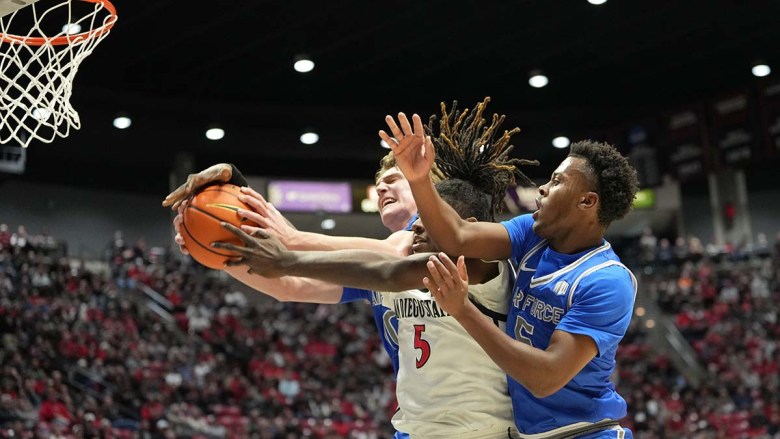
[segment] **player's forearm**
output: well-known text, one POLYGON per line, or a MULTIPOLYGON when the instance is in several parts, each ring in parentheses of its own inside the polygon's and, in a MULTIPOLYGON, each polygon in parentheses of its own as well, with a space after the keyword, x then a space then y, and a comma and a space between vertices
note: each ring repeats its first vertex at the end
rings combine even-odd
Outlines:
POLYGON ((352 237, 332 236, 309 232, 300 231, 294 235, 292 241, 287 243, 289 249, 294 250, 313 250, 322 251, 335 250, 358 249, 367 250, 391 254, 397 254, 396 246, 383 240, 358 237, 352 237))
POLYGON ((391 292, 423 287, 422 279, 427 273, 426 263, 428 255, 416 255, 412 257, 405 258, 364 250, 337 250, 335 251, 293 251, 278 262, 280 271, 287 275, 302 276, 318 279, 336 284, 358 288, 391 292))
POLYGON ((231 277, 261 293, 283 302, 297 302, 330 304, 339 302, 343 291, 343 286, 313 279, 287 276, 276 278, 269 278, 247 273, 247 266, 231 266, 224 269, 231 277))
POLYGON ((529 390, 534 396, 541 397, 548 396, 561 388, 568 380, 560 376, 557 372, 556 358, 545 351, 511 338, 484 315, 472 304, 468 303, 466 309, 455 317, 462 326, 502 370, 529 390))

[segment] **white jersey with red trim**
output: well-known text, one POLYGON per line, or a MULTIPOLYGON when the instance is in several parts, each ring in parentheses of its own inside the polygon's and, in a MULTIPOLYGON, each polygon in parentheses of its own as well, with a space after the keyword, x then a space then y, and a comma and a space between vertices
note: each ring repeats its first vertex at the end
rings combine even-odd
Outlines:
MULTIPOLYGON (((398 409, 392 421, 395 428, 410 434, 412 438, 501 438, 516 437, 506 375, 454 318, 439 308, 429 292, 420 290, 411 290, 401 293, 383 293, 384 304, 395 311, 398 321, 399 367, 396 390, 398 409)), ((483 312, 503 327, 506 320, 509 293, 514 281, 514 274, 510 265, 503 261, 498 276, 483 284, 469 286, 470 297, 483 312)))

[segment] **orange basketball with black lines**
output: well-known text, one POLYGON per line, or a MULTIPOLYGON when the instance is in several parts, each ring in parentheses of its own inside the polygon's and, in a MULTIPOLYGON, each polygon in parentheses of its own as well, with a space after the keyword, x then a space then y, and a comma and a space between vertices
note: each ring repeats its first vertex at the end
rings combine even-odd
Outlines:
POLYGON ((194 259, 205 266, 214 269, 223 269, 225 261, 238 254, 224 249, 211 247, 212 242, 220 241, 243 245, 242 241, 233 233, 221 226, 220 222, 226 222, 238 227, 245 225, 258 226, 254 222, 241 218, 237 213, 237 209, 252 210, 248 205, 238 199, 241 194, 239 186, 228 184, 221 184, 208 186, 196 193, 188 203, 183 215, 183 222, 180 229, 187 250, 194 259))

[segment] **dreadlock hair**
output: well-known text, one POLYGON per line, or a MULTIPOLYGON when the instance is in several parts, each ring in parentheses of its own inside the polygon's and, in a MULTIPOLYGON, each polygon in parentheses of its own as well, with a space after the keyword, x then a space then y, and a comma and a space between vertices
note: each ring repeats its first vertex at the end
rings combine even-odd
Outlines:
POLYGON ((434 113, 425 127, 426 135, 430 135, 436 154, 436 163, 446 179, 460 179, 471 185, 478 191, 489 196, 491 211, 490 220, 494 218, 493 214, 502 210, 504 195, 509 186, 515 184, 518 178, 523 184, 535 185, 518 167, 524 165, 539 165, 538 161, 508 157, 514 146, 509 143, 511 136, 521 131, 517 127, 506 131, 496 140, 497 130, 505 120, 506 116, 494 114, 490 125, 486 125, 486 121, 483 114, 490 97, 486 97, 471 110, 457 111, 457 101, 453 101, 452 106, 448 112, 445 102, 441 102, 441 118, 439 122, 439 134, 435 134, 434 127, 437 117, 434 113))
MULTIPOLYGON (((397 162, 393 152, 389 151, 380 161, 380 166, 375 175, 375 182, 386 172, 390 169, 397 167, 397 162)), ((441 171, 438 166, 434 164, 430 172, 430 177, 433 183, 435 184, 444 179, 444 177, 441 171)))
POLYGON ((585 172, 595 185, 595 191, 599 194, 600 202, 597 214, 599 223, 605 227, 615 220, 623 218, 631 210, 635 196, 638 190, 638 180, 636 171, 613 145, 588 140, 573 143, 570 148, 569 156, 583 158, 589 168, 585 172))

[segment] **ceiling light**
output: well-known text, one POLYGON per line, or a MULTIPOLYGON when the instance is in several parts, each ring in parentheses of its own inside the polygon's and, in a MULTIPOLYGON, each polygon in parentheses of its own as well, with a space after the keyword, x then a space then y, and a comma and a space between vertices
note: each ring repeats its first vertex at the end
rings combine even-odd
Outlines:
POLYGON ((549 81, 547 76, 543 75, 540 70, 535 70, 529 73, 529 85, 535 88, 541 88, 547 85, 549 81))
POLYGON ((322 220, 320 225, 322 230, 330 230, 334 229, 336 225, 336 221, 332 218, 326 218, 322 220))
POLYGON ((380 146, 383 148, 387 149, 391 149, 389 144, 383 139, 381 140, 380 141, 380 146))
POLYGON ((34 118, 39 121, 46 122, 50 116, 52 111, 47 108, 40 107, 38 108, 33 109, 32 114, 33 118, 34 118))
POLYGON ((309 57, 305 55, 299 55, 295 57, 294 65, 294 69, 299 72, 304 73, 309 72, 313 69, 315 65, 313 61, 309 57))
POLYGON ((223 138, 225 134, 224 130, 222 128, 214 126, 207 129, 206 133, 206 137, 211 140, 219 140, 223 138))
POLYGON ((114 118, 113 122, 113 126, 118 129, 125 129, 131 126, 132 122, 132 121, 130 117, 126 115, 118 115, 114 118))
POLYGON ((76 23, 69 23, 62 26, 62 32, 67 35, 72 35, 77 34, 81 32, 81 28, 80 24, 76 23))
POLYGON ((770 74, 771 72, 771 68, 767 65, 763 63, 756 63, 752 68, 752 74, 757 77, 764 77, 770 74))
POLYGON ((589 3, 593 5, 600 5, 606 3, 607 0, 588 0, 589 3))
POLYGON ((317 143, 319 139, 319 135, 318 134, 314 132, 309 131, 302 134, 301 134, 300 138, 300 142, 304 144, 309 145, 317 143))
POLYGON ((559 137, 555 137, 552 141, 553 146, 560 149, 568 147, 570 144, 570 140, 568 137, 564 136, 557 136, 559 137))

